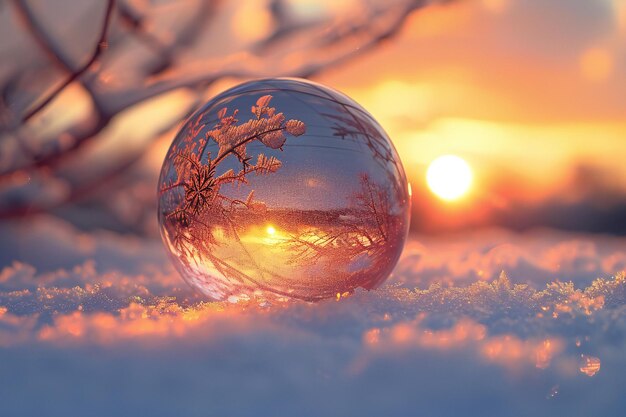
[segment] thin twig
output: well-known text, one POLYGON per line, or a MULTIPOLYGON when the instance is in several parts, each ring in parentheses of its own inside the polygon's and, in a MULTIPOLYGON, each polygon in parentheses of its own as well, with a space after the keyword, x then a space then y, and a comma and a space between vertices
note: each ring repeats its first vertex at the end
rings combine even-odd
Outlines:
MULTIPOLYGON (((106 40, 111 18, 115 3, 115 0, 108 0, 102 27, 94 49, 88 60, 80 67, 72 71, 68 77, 58 86, 42 101, 23 116, 21 120, 24 124, 42 110, 69 85, 85 73, 96 61, 107 46, 106 40)), ((51 50, 49 42, 37 28, 29 10, 21 0, 16 0, 15 3, 18 11, 27 24, 31 29, 36 40, 39 44, 44 46, 46 50, 51 50)))
MULTIPOLYGON (((34 175, 43 168, 47 169, 44 175, 56 175, 56 167, 60 168, 88 143, 97 142, 103 139, 101 134, 114 116, 122 114, 131 106, 142 103, 161 94, 181 88, 203 92, 209 85, 226 77, 245 79, 281 75, 306 77, 342 63, 378 45, 396 34, 411 12, 428 3, 445 1, 441 0, 404 0, 402 6, 386 4, 376 13, 370 12, 371 19, 364 19, 348 31, 343 30, 341 25, 332 25, 330 18, 324 18, 312 25, 296 26, 288 37, 276 37, 269 39, 263 51, 254 51, 245 57, 230 55, 218 60, 212 58, 207 61, 190 64, 189 60, 182 61, 172 60, 173 65, 157 77, 153 77, 155 55, 151 53, 147 59, 139 55, 130 71, 145 71, 137 74, 143 82, 117 89, 104 89, 96 94, 92 90, 91 81, 81 76, 92 67, 105 47, 114 0, 108 1, 101 37, 89 62, 77 69, 64 51, 39 23, 25 0, 14 0, 18 14, 22 17, 35 42, 51 57, 50 62, 66 73, 78 73, 30 111, 21 119, 17 115, 14 120, 26 122, 51 103, 56 95, 74 80, 80 82, 91 96, 95 104, 95 111, 90 114, 90 123, 70 126, 66 131, 75 141, 69 146, 45 147, 45 154, 27 155, 30 160, 19 164, 0 174, 0 178, 7 179, 16 170, 29 170, 34 175), (291 41, 296 37, 309 40, 295 50, 291 48, 280 49, 283 40, 291 41), (304 53, 316 57, 294 65, 294 55, 298 56, 304 53), (199 68, 198 72, 185 71, 190 68, 199 68), (268 57, 273 51, 280 51, 278 55, 268 57)), ((166 46, 166 50, 174 48, 176 57, 187 56, 190 46, 202 39, 203 30, 211 19, 206 19, 207 15, 201 12, 194 15, 195 23, 185 26, 181 36, 172 43, 166 46)), ((68 198, 74 198, 97 184, 102 184, 130 165, 128 161, 138 159, 136 154, 129 159, 122 161, 96 181, 77 179, 69 190, 68 198)), ((25 213, 36 209, 45 210, 62 203, 61 199, 43 204, 27 201, 23 207, 12 207, 10 212, 25 213)), ((54 141, 54 137, 35 138, 37 143, 47 143, 54 141)), ((115 3, 115 13, 119 11, 121 4, 115 3)), ((211 2, 211 8, 216 9, 217 2, 211 2)), ((129 35, 136 37, 137 33, 133 32, 129 35)))

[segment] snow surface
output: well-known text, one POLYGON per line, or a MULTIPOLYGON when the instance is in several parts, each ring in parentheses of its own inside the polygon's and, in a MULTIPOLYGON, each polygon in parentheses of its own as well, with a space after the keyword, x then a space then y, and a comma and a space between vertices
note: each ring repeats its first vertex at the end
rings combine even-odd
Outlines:
POLYGON ((83 233, 57 218, 45 216, 0 224, 0 416, 126 416, 135 415, 168 416, 552 416, 624 415, 626 406, 623 388, 626 382, 626 238, 565 233, 547 230, 518 234, 502 230, 486 230, 443 236, 412 236, 394 274, 383 287, 315 304, 299 302, 270 305, 255 302, 213 303, 192 292, 174 272, 159 241, 106 232, 83 233))

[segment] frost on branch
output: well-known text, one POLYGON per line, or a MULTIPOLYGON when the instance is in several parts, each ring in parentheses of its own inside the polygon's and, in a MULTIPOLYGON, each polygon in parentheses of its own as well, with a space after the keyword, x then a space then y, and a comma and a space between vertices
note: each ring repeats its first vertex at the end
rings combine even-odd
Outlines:
POLYGON ((173 181, 160 189, 160 198, 173 199, 182 188, 184 196, 172 211, 164 213, 167 235, 176 253, 182 256, 183 261, 189 263, 189 259, 196 250, 219 270, 230 276, 242 276, 241 281, 254 279, 229 265, 226 261, 215 256, 213 250, 217 244, 215 224, 224 226, 228 235, 239 242, 242 225, 237 221, 238 217, 258 212, 266 203, 254 200, 254 188, 250 191, 245 201, 231 198, 221 192, 222 187, 228 185, 235 186, 248 185, 248 175, 267 175, 277 172, 283 165, 278 158, 259 153, 254 161, 247 151, 247 145, 257 142, 271 149, 281 149, 288 138, 284 135, 299 136, 305 133, 307 127, 302 121, 291 119, 287 121, 283 113, 270 106, 271 94, 257 98, 256 105, 251 108, 252 118, 240 124, 238 108, 229 114, 226 106, 217 112, 218 122, 200 138, 202 127, 194 121, 182 143, 183 149, 177 149, 175 144, 173 165, 175 173, 173 181), (229 169, 218 175, 221 165, 230 160, 237 160, 241 167, 237 170, 229 169), (217 155, 213 156, 205 148, 211 140, 218 145, 217 155))

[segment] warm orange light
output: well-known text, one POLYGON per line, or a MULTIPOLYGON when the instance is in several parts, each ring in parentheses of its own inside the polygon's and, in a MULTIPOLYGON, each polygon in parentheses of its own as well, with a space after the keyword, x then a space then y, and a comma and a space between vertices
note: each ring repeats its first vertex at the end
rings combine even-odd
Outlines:
POLYGON ((482 4, 485 9, 493 13, 502 13, 508 9, 511 5, 509 0, 482 0, 482 4))
POLYGON ((582 72, 585 77, 592 81, 602 81, 608 78, 612 73, 614 64, 612 55, 607 49, 595 47, 597 48, 592 48, 584 52, 580 58, 580 67, 582 72))
MULTIPOLYGON (((285 236, 283 232, 272 225, 268 224, 265 229, 265 233, 266 235, 262 237, 261 242, 266 245, 273 246, 280 242, 284 240, 286 236, 285 236)), ((274 257, 278 254, 274 253, 274 257)))
POLYGON ((600 370, 601 366, 601 362, 599 358, 585 355, 581 355, 581 365, 579 369, 581 373, 591 377, 595 375, 600 370))
POLYGON ((427 183, 432 192, 442 199, 447 200, 455 200, 466 194, 471 185, 473 177, 472 170, 465 160, 455 155, 445 155, 437 158, 430 164, 427 173, 427 183))

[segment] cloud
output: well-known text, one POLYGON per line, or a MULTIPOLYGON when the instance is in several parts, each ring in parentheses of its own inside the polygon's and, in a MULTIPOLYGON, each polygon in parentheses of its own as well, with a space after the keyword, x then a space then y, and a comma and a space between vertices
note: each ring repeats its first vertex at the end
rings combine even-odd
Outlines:
MULTIPOLYGON (((477 160, 473 165, 477 173, 473 186, 468 195, 456 202, 445 202, 435 196, 426 186, 419 172, 417 180, 413 182, 412 209, 412 229, 417 232, 432 233, 493 226, 522 231, 540 228, 551 228, 576 232, 586 232, 619 235, 626 235, 626 191, 623 179, 625 173, 612 170, 613 161, 603 160, 604 165, 577 164, 564 169, 560 167, 545 168, 533 158, 533 165, 536 169, 522 175, 518 166, 515 173, 510 170, 512 164, 502 161, 506 168, 499 166, 486 167, 477 160), (551 178, 543 181, 542 176, 551 178)), ((516 161, 522 165, 525 159, 516 161)))

